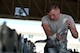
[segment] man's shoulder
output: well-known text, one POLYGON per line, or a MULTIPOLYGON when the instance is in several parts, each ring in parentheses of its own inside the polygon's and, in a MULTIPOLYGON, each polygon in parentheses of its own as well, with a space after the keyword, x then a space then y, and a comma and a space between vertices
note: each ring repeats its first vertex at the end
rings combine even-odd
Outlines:
POLYGON ((45 18, 49 16, 47 15, 46 15, 41 18, 45 18))
POLYGON ((61 14, 62 16, 67 17, 73 17, 71 15, 67 14, 61 14))
POLYGON ((41 18, 46 20, 47 18, 48 20, 48 15, 46 15, 41 18))
POLYGON ((69 20, 74 20, 72 16, 68 14, 62 14, 63 18, 67 18, 69 20))

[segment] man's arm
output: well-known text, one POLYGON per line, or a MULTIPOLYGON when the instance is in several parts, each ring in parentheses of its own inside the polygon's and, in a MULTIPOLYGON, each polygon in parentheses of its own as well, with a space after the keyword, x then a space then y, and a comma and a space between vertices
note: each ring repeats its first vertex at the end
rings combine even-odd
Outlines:
POLYGON ((42 26, 47 36, 51 36, 55 33, 52 32, 47 24, 43 23, 42 26))
POLYGON ((78 33, 75 26, 71 27, 70 26, 70 30, 72 34, 72 35, 74 38, 78 38, 78 33))
POLYGON ((74 38, 78 38, 78 33, 75 26, 74 27, 70 21, 69 19, 67 22, 67 24, 70 30, 72 35, 74 38))
POLYGON ((52 32, 47 24, 42 24, 42 26, 47 36, 49 36, 49 38, 53 40, 56 39, 61 40, 62 38, 62 36, 58 36, 56 33, 52 32))

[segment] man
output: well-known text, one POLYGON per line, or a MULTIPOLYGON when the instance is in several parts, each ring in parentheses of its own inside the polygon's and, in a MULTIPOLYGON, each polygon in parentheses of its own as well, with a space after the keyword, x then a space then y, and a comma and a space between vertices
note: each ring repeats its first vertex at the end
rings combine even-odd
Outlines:
POLYGON ((67 51, 67 33, 69 28, 70 29, 71 33, 74 38, 78 38, 78 33, 75 26, 75 23, 72 17, 70 15, 62 14, 60 13, 60 9, 59 6, 53 3, 49 8, 48 10, 48 13, 47 13, 48 14, 42 17, 41 21, 42 20, 42 26, 47 36, 47 42, 45 47, 44 50, 47 50, 43 52, 46 53, 48 52, 48 53, 70 53, 67 51), (46 52, 46 51, 48 51, 46 52))

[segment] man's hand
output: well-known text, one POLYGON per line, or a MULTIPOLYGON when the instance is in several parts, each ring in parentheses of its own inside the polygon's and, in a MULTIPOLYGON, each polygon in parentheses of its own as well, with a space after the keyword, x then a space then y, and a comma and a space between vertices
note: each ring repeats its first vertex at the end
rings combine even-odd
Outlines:
POLYGON ((64 38, 60 35, 58 35, 57 34, 56 39, 60 41, 60 40, 64 38))
POLYGON ((70 28, 74 27, 73 26, 70 20, 67 20, 66 22, 68 27, 70 28))

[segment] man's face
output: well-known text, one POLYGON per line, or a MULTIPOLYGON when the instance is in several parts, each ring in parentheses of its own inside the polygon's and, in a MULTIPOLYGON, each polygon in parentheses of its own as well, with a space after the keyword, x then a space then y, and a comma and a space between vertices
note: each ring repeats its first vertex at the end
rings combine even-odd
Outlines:
POLYGON ((58 9, 52 9, 48 14, 49 18, 52 20, 57 20, 59 18, 60 14, 60 9, 56 8, 58 9))

